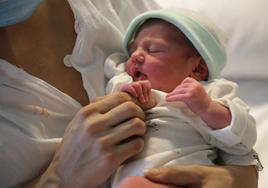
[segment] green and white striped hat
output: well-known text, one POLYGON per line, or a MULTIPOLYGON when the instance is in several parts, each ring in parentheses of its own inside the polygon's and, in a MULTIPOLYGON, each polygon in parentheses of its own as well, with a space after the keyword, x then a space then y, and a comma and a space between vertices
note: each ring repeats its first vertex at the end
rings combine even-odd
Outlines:
POLYGON ((127 29, 123 42, 123 46, 125 53, 129 55, 128 52, 128 46, 131 41, 134 40, 135 34, 141 25, 149 19, 156 18, 161 19, 168 22, 172 24, 182 31, 185 35, 188 38, 207 64, 209 71, 208 79, 212 79, 217 78, 220 74, 226 63, 227 56, 226 53, 226 48, 227 38, 225 33, 211 22, 208 18, 205 18, 199 14, 195 12, 189 10, 183 9, 161 9, 159 10, 152 10, 144 13, 138 16, 131 21, 127 29))

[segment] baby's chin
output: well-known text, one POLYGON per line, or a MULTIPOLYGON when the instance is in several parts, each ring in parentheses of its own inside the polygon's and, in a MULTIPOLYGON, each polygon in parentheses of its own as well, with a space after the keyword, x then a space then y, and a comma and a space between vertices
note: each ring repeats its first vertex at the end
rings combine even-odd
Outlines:
POLYGON ((169 93, 173 91, 173 89, 165 87, 158 87, 160 86, 157 87, 152 84, 152 88, 156 90, 161 91, 167 93, 169 93))

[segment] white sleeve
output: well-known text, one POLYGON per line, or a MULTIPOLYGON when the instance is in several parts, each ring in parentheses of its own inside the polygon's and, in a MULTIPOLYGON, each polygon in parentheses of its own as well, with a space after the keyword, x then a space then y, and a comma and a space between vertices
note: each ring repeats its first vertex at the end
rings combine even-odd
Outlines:
POLYGON ((232 165, 247 166, 251 165, 255 166, 258 171, 262 171, 264 167, 263 166, 259 158, 258 154, 255 150, 251 150, 249 153, 242 155, 232 155, 223 151, 220 151, 218 157, 217 164, 224 165, 232 165))
POLYGON ((128 74, 124 72, 125 73, 122 73, 111 78, 108 82, 106 88, 106 94, 108 94, 120 91, 120 90, 122 86, 123 85, 127 83, 131 83, 133 81, 132 77, 128 75, 128 74))
POLYGON ((257 135, 255 118, 254 120, 253 116, 249 114, 249 108, 247 104, 246 104, 239 98, 237 96, 238 85, 235 83, 224 79, 220 79, 214 81, 206 86, 207 91, 209 95, 214 100, 229 108, 231 113, 232 119, 230 125, 222 129, 215 130, 209 129, 210 140, 210 144, 211 144, 228 153, 236 155, 242 155, 247 153, 251 151, 256 141, 257 135))
POLYGON ((130 83, 133 81, 132 77, 128 75, 125 71, 125 67, 126 57, 121 53, 112 53, 114 54, 109 55, 105 61, 104 66, 104 70, 105 78, 108 80, 106 84, 105 94, 108 94, 116 92, 120 90, 123 84, 130 83))

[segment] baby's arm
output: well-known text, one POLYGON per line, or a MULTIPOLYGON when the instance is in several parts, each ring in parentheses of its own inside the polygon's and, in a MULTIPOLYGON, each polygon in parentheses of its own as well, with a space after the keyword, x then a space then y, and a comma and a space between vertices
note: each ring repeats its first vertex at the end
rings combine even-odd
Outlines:
POLYGON ((231 124, 231 114, 229 109, 221 104, 211 99, 201 84, 193 78, 187 77, 187 78, 183 80, 181 84, 178 86, 170 93, 166 96, 166 100, 171 102, 172 101, 181 101, 185 103, 189 108, 192 111, 196 114, 201 117, 201 118, 207 125, 213 129, 221 129, 231 124))
POLYGON ((186 78, 180 86, 179 86, 167 96, 167 101, 177 101, 179 100, 186 103, 187 106, 197 114, 211 127, 221 127, 216 125, 218 123, 224 128, 217 128, 213 130, 208 130, 208 137, 205 138, 210 144, 230 154, 239 155, 245 154, 251 151, 256 141, 256 123, 254 117, 249 112, 249 106, 237 97, 238 85, 230 81, 222 79, 213 81, 206 85, 206 90, 202 87, 197 85, 192 87, 198 82, 190 78, 186 78), (230 120, 229 124, 222 124, 223 120, 220 119, 228 120, 224 122, 226 123, 230 120), (213 124, 210 123, 217 123, 213 124))

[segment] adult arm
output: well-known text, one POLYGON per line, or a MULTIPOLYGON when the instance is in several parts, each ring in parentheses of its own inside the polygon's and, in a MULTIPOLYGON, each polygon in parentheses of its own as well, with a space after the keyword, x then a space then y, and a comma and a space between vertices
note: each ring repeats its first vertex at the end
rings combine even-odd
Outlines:
POLYGON ((148 179, 161 183, 167 184, 171 184, 179 186, 186 186, 190 188, 257 188, 258 180, 258 174, 255 166, 234 166, 230 165, 224 166, 213 166, 191 165, 179 165, 175 166, 163 167, 146 170, 144 174, 148 179))

